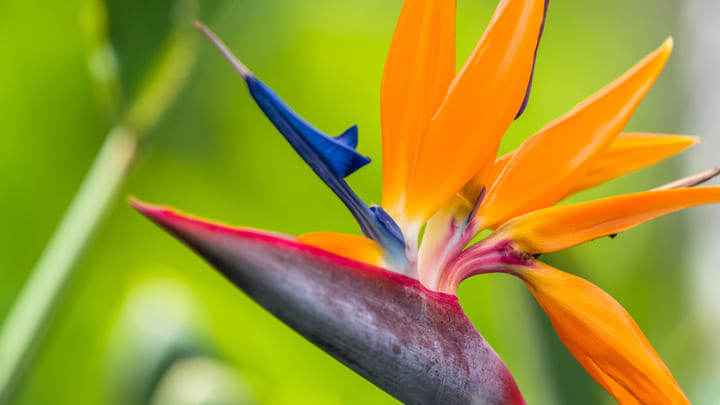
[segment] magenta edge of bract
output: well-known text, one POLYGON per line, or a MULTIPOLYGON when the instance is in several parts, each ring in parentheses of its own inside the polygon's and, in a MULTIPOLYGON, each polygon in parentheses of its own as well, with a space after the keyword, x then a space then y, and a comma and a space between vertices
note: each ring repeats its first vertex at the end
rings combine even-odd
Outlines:
POLYGON ((384 277, 404 286, 416 288, 438 301, 455 305, 460 309, 459 302, 457 296, 427 289, 420 281, 386 269, 338 255, 322 249, 297 242, 294 236, 275 232, 243 227, 237 227, 183 213, 176 209, 168 206, 151 204, 132 197, 127 200, 133 208, 159 225, 164 228, 163 222, 188 222, 206 229, 236 236, 240 236, 251 239, 260 240, 266 243, 277 245, 311 254, 319 259, 351 267, 361 271, 374 274, 379 277, 384 277))

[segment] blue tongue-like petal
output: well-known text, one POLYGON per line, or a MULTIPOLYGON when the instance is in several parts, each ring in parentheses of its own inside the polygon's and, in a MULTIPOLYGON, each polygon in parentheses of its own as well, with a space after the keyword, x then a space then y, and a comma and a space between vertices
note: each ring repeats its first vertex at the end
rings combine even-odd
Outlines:
POLYGON ((336 136, 334 139, 356 150, 358 143, 358 128, 356 124, 340 135, 336 136))
POLYGON ((359 154, 354 148, 357 144, 357 128, 353 127, 337 138, 330 137, 315 128, 296 113, 266 85, 250 73, 245 79, 251 94, 265 114, 288 140, 305 161, 312 167, 321 164, 327 165, 336 177, 344 178, 371 161, 370 159, 359 154), (306 155, 297 143, 299 141, 305 143, 315 151, 316 156, 306 155), (320 162, 312 161, 313 157, 318 157, 320 162))
POLYGON ((403 237, 394 221, 383 211, 373 210, 363 203, 344 180, 345 177, 370 162, 370 159, 357 153, 354 148, 357 144, 357 127, 354 126, 336 138, 332 138, 324 134, 300 117, 267 86, 253 75, 249 74, 244 76, 251 94, 264 113, 302 158, 312 169, 335 193, 345 204, 357 220, 364 234, 382 245, 391 255, 398 266, 405 265, 405 245, 403 237))
POLYGON ((404 240, 401 228, 397 224, 387 212, 381 207, 376 205, 371 205, 370 209, 379 223, 398 240, 404 240))
POLYGON ((405 241, 396 223, 383 210, 371 209, 351 190, 344 178, 370 162, 370 159, 358 153, 355 149, 358 142, 358 131, 356 126, 351 127, 342 134, 333 138, 321 132, 306 121, 295 112, 271 89, 252 74, 209 29, 200 23, 195 24, 224 55, 247 83, 250 93, 264 113, 300 156, 349 209, 355 218, 365 236, 377 241, 388 253, 386 259, 397 270, 407 270, 408 262, 405 253, 405 241))

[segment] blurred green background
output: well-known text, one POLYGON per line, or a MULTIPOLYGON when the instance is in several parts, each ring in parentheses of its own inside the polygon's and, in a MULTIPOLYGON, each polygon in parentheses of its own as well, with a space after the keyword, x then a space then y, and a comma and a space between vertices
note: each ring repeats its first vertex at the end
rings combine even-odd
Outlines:
MULTIPOLYGON (((297 234, 317 230, 358 232, 352 217, 301 161, 252 102, 242 81, 205 41, 197 43, 197 61, 178 97, 156 127, 147 134, 129 179, 87 251, 49 327, 49 331, 13 403, 18 404, 99 404, 119 398, 118 385, 143 385, 158 378, 156 374, 135 382, 166 344, 170 330, 178 336, 173 353, 197 353, 221 360, 223 373, 254 404, 388 404, 396 401, 295 334, 234 288, 194 254, 129 208, 124 197, 129 194, 225 222, 297 234)), ((88 66, 87 10, 98 7, 94 0, 37 1, 0 1, 0 90, 0 319, 6 314, 114 122, 98 96, 88 66)), ((356 123, 360 127, 360 151, 375 160, 348 180, 367 202, 380 202, 381 159, 378 99, 382 67, 402 0, 341 1, 337 0, 202 0, 196 15, 214 29, 249 67, 310 122, 332 135, 356 123)), ((553 0, 539 57, 530 107, 511 129, 503 144, 503 153, 613 79, 677 31, 677 3, 651 0, 590 2, 553 0)), ((682 247, 688 231, 682 213, 652 222, 612 240, 600 240, 548 258, 556 266, 589 279, 613 295, 632 314, 692 400, 708 343, 692 319, 691 286, 686 280, 682 247)), ((576 363, 556 337, 549 323, 521 282, 504 276, 483 276, 464 282, 458 295, 469 316, 509 366, 529 404, 602 404, 614 402, 576 363)), ((109 37, 116 53, 123 99, 133 101, 172 31, 173 0, 107 0, 109 37)), ((681 48, 630 124, 628 130, 683 133, 678 112, 683 89, 677 79, 684 66, 681 48)), ((481 35, 497 2, 458 0, 458 60, 461 64, 481 35)), ((682 157, 575 197, 581 199, 654 187, 681 176, 682 157)))

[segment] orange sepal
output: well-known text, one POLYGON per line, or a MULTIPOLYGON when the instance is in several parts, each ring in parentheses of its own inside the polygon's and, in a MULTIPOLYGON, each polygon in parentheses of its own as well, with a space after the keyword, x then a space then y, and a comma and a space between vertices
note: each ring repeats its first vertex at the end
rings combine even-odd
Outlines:
POLYGON ((376 242, 363 236, 330 232, 315 232, 298 236, 298 242, 325 250, 338 255, 377 266, 383 265, 383 248, 376 242))
POLYGON ((561 340, 570 352, 589 374, 621 404, 689 404, 688 400, 669 371, 633 319, 619 303, 598 287, 583 279, 553 268, 537 261, 532 267, 519 267, 515 270, 524 281, 548 316, 561 340))
POLYGON ((493 229, 514 216, 552 205, 567 195, 621 131, 662 70, 671 52, 673 39, 668 39, 661 47, 649 55, 618 79, 524 142, 514 154, 488 193, 483 209, 478 214, 484 227, 493 229))
POLYGON ((627 230, 652 219, 676 211, 694 206, 720 202, 720 187, 699 187, 649 191, 616 196, 585 202, 541 209, 514 219, 505 224, 490 237, 514 240, 519 250, 531 253, 547 253, 562 250, 595 239, 627 230))
POLYGON ((381 89, 381 116, 383 140, 383 205, 391 215, 396 216, 404 198, 419 139, 447 93, 449 86, 455 75, 455 0, 406 0, 397 24, 385 66, 381 89))
POLYGON ((699 142, 698 138, 689 136, 636 133, 622 133, 593 164, 590 170, 582 176, 581 180, 573 189, 570 194, 591 188, 624 175, 652 165, 681 152, 699 142))
POLYGON ((464 66, 451 85, 447 96, 429 125, 427 132, 420 141, 414 168, 410 178, 404 212, 406 220, 400 222, 423 223, 484 167, 490 168, 495 158, 500 139, 517 114, 526 93, 531 72, 541 24, 544 13, 544 0, 501 0, 487 30, 464 66))

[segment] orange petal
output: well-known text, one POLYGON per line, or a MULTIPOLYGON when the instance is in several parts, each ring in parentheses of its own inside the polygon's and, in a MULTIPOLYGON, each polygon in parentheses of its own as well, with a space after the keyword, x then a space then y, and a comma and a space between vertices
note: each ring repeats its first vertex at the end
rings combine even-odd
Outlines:
POLYGON ((600 157, 593 164, 590 170, 584 174, 581 180, 570 193, 571 194, 593 187, 634 171, 650 166, 678 153, 699 142, 698 138, 689 136, 649 134, 639 133, 625 133, 620 135, 600 157))
POLYGON ((356 235, 331 232, 317 232, 300 235, 297 240, 301 243, 319 248, 344 257, 378 266, 383 265, 383 251, 381 247, 377 242, 365 237, 356 235))
POLYGON ((452 84, 446 98, 431 121, 426 134, 420 139, 414 169, 410 178, 405 207, 406 223, 423 223, 485 166, 490 169, 495 158, 500 139, 515 117, 526 93, 544 11, 544 0, 501 0, 485 34, 452 84))
POLYGON ((520 250, 530 253, 547 253, 562 250, 594 239, 624 231, 657 217, 676 211, 694 206, 720 202, 720 187, 699 187, 649 191, 610 197, 587 202, 551 207, 535 211, 510 221, 497 230, 491 237, 501 239, 509 239, 515 241, 520 250))
POLYGON ((455 75, 455 0, 406 0, 396 27, 384 70, 381 92, 381 112, 383 143, 383 205, 392 216, 397 218, 397 212, 401 209, 416 152, 418 140, 447 93, 448 88, 455 75))
POLYGON ((663 45, 618 79, 524 142, 516 152, 488 193, 481 215, 484 226, 493 229, 510 218, 540 208, 552 205, 567 195, 594 163, 594 159, 600 156, 621 131, 640 102, 664 67, 672 48, 672 39, 668 39, 663 45))
POLYGON ((602 290, 588 281, 537 262, 534 267, 520 267, 516 269, 548 316, 561 340, 570 352, 589 374, 621 404, 689 404, 688 400, 669 371, 632 318, 619 303, 602 290))
POLYGON ((599 368, 594 362, 590 361, 584 366, 590 375, 604 388, 615 398, 618 404, 625 405, 641 405, 639 401, 629 392, 616 381, 599 368))

